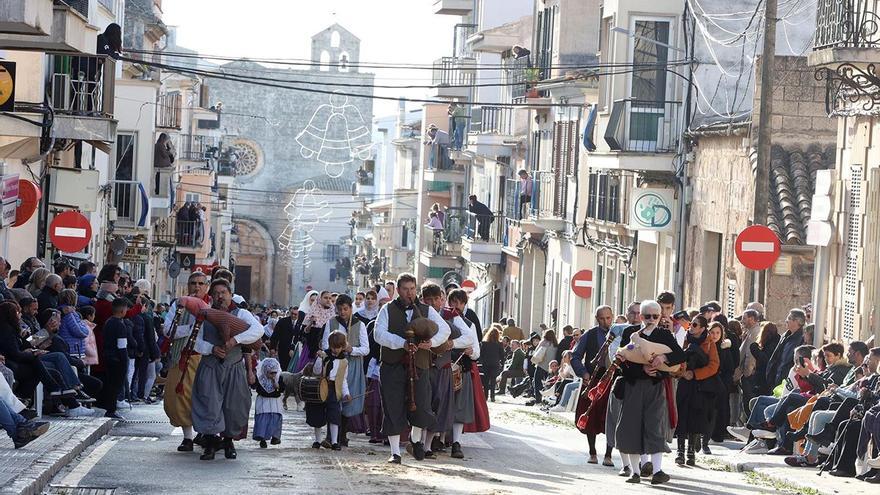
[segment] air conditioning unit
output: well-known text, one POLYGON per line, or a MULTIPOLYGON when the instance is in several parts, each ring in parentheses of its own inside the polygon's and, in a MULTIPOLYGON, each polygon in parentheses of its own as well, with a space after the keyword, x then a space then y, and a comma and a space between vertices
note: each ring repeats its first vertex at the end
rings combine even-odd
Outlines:
POLYGON ((78 169, 62 167, 50 167, 50 180, 49 203, 53 205, 58 205, 76 208, 84 212, 93 212, 97 210, 97 205, 100 195, 99 179, 100 171, 90 169, 78 169))

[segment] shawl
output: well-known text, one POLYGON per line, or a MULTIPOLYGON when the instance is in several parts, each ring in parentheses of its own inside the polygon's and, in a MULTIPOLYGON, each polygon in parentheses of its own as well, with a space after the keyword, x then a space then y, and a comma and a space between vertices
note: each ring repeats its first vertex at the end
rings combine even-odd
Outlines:
POLYGON ((266 358, 259 362, 257 366, 256 373, 259 382, 265 391, 269 392, 273 392, 278 388, 281 371, 281 367, 278 360, 274 358, 266 358), (274 379, 270 378, 267 374, 272 371, 276 372, 274 379))
POLYGON ((323 328, 335 315, 335 307, 326 308, 321 305, 320 300, 316 300, 314 304, 309 307, 306 318, 312 318, 312 326, 323 328))
POLYGON ((356 313, 361 316, 367 320, 375 320, 377 317, 381 306, 378 304, 376 304, 375 308, 370 308, 366 304, 361 310, 356 313))

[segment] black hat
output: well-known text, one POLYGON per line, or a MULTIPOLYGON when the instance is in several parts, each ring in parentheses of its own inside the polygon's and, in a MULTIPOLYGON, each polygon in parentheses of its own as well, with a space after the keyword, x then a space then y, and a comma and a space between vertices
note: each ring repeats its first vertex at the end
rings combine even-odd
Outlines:
POLYGON ((705 304, 699 308, 699 313, 705 313, 709 311, 718 312, 722 310, 718 303, 713 301, 705 304))

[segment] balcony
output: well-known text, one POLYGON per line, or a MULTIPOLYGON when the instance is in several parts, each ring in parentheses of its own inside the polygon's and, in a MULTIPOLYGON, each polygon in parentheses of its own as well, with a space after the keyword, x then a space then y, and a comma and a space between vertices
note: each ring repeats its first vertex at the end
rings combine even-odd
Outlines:
POLYGON ((176 217, 163 217, 153 222, 152 229, 152 242, 154 247, 176 247, 178 237, 176 227, 176 217))
POLYGON ((477 263, 500 264, 502 260, 502 253, 507 226, 502 212, 497 212, 493 215, 478 215, 468 212, 467 217, 467 224, 461 248, 462 258, 471 263, 477 263))
POLYGON ((375 178, 372 172, 367 171, 366 169, 361 168, 356 171, 356 180, 353 184, 353 195, 357 197, 372 197, 375 191, 375 178))
POLYGON ((474 53, 467 41, 475 33, 478 26, 475 24, 457 24, 454 28, 453 53, 455 58, 474 58, 474 53))
POLYGON ((463 235, 466 228, 467 216, 467 210, 463 208, 446 208, 444 227, 441 231, 422 226, 422 250, 420 254, 420 262, 426 266, 430 267, 457 268, 460 264, 457 258, 460 256, 463 235))
POLYGON ((40 0, 4 0, 0 5, 0 44, 4 49, 13 50, 76 53, 95 53, 98 28, 89 23, 88 14, 90 0, 71 0, 67 2, 40 0), (51 9, 51 23, 48 16, 46 3, 51 9))
POLYGON ((434 182, 445 182, 463 184, 465 177, 465 170, 464 166, 454 161, 450 156, 449 146, 444 145, 437 145, 433 146, 426 146, 425 150, 427 162, 424 172, 424 180, 434 182))
POLYGON ((181 148, 179 155, 180 160, 191 162, 199 162, 205 164, 207 168, 211 168, 210 163, 212 159, 217 158, 219 151, 219 139, 213 136, 186 134, 180 134, 181 144, 181 148))
POLYGON ((49 102, 54 112, 53 134, 56 138, 110 142, 115 141, 117 121, 113 120, 115 91, 115 60, 105 56, 76 56, 60 54, 47 54, 47 63, 50 76, 48 95, 49 102))
POLYGON ((510 156, 513 137, 513 123, 514 109, 509 107, 483 106, 485 107, 475 107, 472 111, 470 130, 468 138, 468 149, 481 156, 510 156))
POLYGON ((176 244, 178 248, 197 250, 202 248, 205 244, 205 231, 203 222, 198 220, 191 221, 189 220, 174 220, 174 229, 176 240, 176 244))
POLYGON ((681 135, 681 103, 673 101, 652 101, 625 99, 614 102, 604 135, 604 139, 610 151, 599 151, 590 153, 590 166, 594 168, 662 172, 674 172, 673 166, 669 154, 676 152, 681 135))
POLYGON ((837 65, 847 62, 859 65, 876 62, 876 51, 880 46, 880 29, 878 29, 878 13, 880 13, 880 0, 823 0, 817 3, 817 23, 812 53, 808 57, 808 64, 816 66, 830 66, 832 70, 837 65))
POLYGON ((182 117, 182 96, 178 91, 164 94, 158 96, 156 107, 156 127, 164 129, 180 130, 182 117))
POLYGON ((476 72, 476 60, 472 58, 443 57, 434 62, 432 74, 433 96, 439 98, 451 98, 464 99, 470 97, 471 88, 474 83, 476 72))
MULTIPOLYGON (((387 223, 373 224, 374 244, 377 249, 389 249, 387 250, 398 248, 395 244, 394 239, 394 231, 395 227, 392 225, 387 223)), ((397 227, 399 230, 401 227, 397 227)))
POLYGON ((139 181, 114 180, 109 182, 112 186, 113 200, 116 214, 115 227, 119 228, 139 230, 147 228, 147 222, 149 215, 150 208, 149 197, 143 185, 139 181))
POLYGON ((433 6, 433 13, 440 15, 447 15, 464 16, 470 13, 473 9, 474 4, 473 0, 435 0, 433 6))
POLYGON ((533 192, 528 209, 528 217, 522 220, 521 226, 524 232, 542 232, 547 230, 560 231, 565 230, 565 220, 568 178, 556 171, 535 171, 534 176, 533 192))
POLYGON ((35 36, 50 36, 53 19, 53 0, 6 0, 0 4, 0 40, 3 34, 17 34, 35 36))

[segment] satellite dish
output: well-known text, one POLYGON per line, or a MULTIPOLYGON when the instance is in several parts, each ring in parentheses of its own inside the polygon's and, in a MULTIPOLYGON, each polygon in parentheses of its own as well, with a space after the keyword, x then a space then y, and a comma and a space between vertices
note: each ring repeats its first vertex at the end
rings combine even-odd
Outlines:
POLYGON ((456 284, 460 286, 464 280, 461 274, 455 271, 450 271, 445 273, 442 279, 441 287, 445 287, 451 284, 456 284))
POLYGON ((110 263, 116 264, 120 261, 124 253, 127 246, 127 242, 121 237, 116 237, 110 244, 110 254, 109 252, 110 263))
POLYGON ((172 278, 177 278, 181 271, 180 265, 177 260, 171 259, 167 264, 168 275, 172 278))

